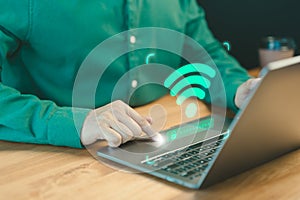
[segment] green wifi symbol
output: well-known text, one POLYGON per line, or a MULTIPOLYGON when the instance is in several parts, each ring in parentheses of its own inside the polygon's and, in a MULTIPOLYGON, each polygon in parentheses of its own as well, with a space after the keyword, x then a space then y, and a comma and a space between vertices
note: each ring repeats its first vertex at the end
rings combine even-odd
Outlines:
MULTIPOLYGON (((210 80, 206 77, 214 78, 217 72, 209 66, 205 64, 197 63, 192 63, 194 64, 189 64, 182 67, 173 72, 170 76, 168 76, 164 83, 164 86, 170 89, 171 96, 179 95, 176 101, 177 105, 181 105, 185 100, 191 97, 196 97, 200 99, 204 99, 206 95, 204 90, 200 88, 208 89, 211 85, 210 80)), ((187 117, 194 117, 197 111, 197 107, 193 102, 186 107, 186 113, 187 117)))

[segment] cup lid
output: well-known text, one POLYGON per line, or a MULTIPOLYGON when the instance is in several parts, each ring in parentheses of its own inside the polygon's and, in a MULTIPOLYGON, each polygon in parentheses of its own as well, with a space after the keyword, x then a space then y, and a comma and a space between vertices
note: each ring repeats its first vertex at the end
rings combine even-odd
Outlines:
POLYGON ((262 38, 260 47, 265 49, 272 50, 276 50, 285 51, 289 50, 294 49, 296 48, 296 44, 293 38, 289 37, 279 37, 270 36, 262 38))

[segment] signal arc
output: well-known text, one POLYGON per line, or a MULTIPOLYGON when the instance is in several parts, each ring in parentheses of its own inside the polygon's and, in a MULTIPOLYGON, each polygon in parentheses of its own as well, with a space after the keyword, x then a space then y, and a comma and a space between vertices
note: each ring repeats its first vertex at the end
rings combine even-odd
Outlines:
POLYGON ((171 88, 170 87, 170 92, 171 96, 174 96, 178 94, 180 90, 182 90, 184 87, 192 85, 201 85, 203 87, 207 89, 209 88, 211 83, 210 82, 208 79, 200 75, 193 75, 184 78, 177 83, 171 88))
POLYGON ((205 97, 205 92, 199 88, 190 88, 186 90, 180 94, 176 101, 177 105, 181 105, 185 100, 191 97, 197 97, 201 99, 204 99, 205 97))
POLYGON ((164 85, 169 88, 172 85, 174 81, 181 77, 181 76, 189 73, 193 73, 197 72, 201 74, 204 74, 212 78, 216 75, 216 71, 209 66, 205 64, 197 63, 192 63, 194 64, 189 64, 182 67, 178 69, 173 73, 165 80, 164 85))
POLYGON ((149 63, 150 58, 155 56, 155 53, 151 53, 147 55, 146 60, 146 64, 150 64, 149 63))

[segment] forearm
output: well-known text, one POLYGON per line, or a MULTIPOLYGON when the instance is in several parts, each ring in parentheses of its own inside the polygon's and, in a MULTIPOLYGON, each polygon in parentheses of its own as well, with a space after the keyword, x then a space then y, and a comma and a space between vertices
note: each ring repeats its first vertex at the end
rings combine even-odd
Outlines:
POLYGON ((79 148, 82 147, 80 141, 80 135, 81 127, 86 116, 90 110, 77 108, 65 107, 59 107, 54 103, 50 101, 43 101, 32 95, 23 95, 14 89, 0 84, 0 139, 5 140, 19 142, 25 142, 43 144, 48 144, 62 146, 67 146, 79 148))

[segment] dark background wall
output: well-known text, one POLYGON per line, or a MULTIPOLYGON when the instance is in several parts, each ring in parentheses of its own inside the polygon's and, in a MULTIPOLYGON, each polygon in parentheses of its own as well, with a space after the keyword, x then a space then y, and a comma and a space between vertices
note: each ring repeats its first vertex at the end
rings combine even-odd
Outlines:
POLYGON ((205 9, 208 23, 215 36, 221 41, 230 41, 232 48, 230 52, 245 68, 252 68, 259 65, 257 49, 258 49, 260 37, 272 35, 279 36, 289 36, 295 38, 298 48, 296 54, 299 54, 300 40, 300 0, 198 0, 198 3, 205 9))

